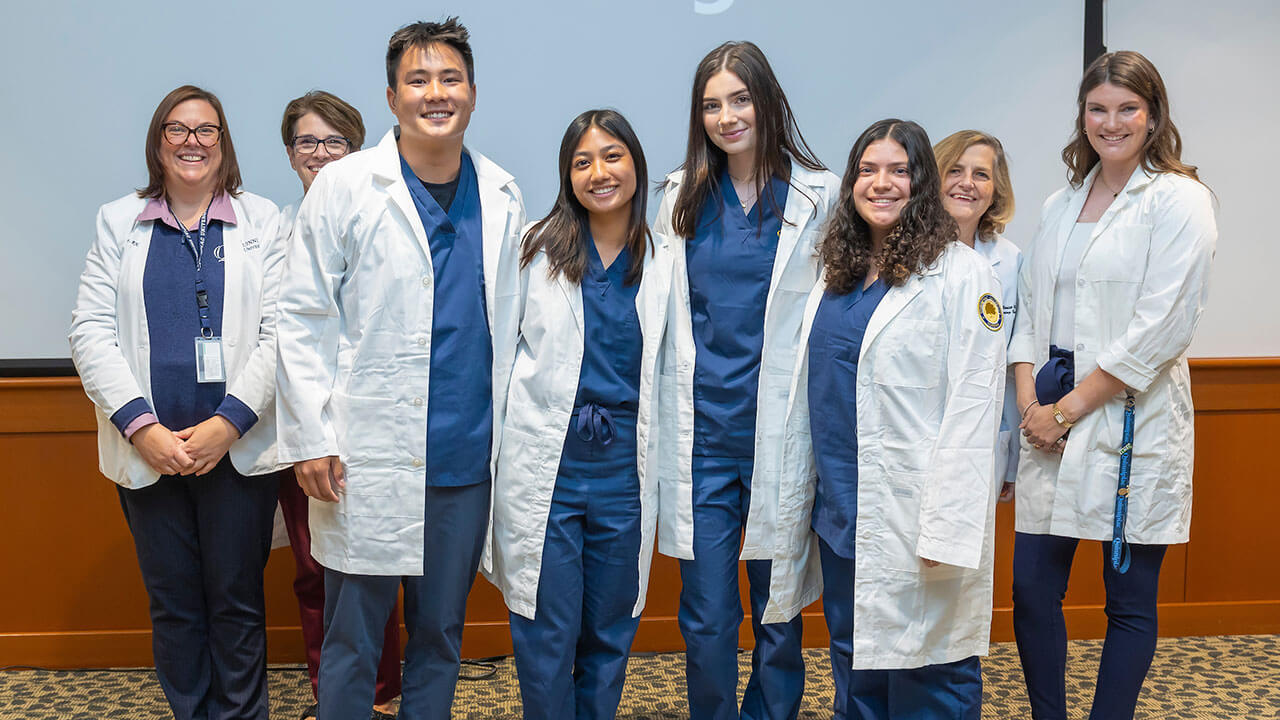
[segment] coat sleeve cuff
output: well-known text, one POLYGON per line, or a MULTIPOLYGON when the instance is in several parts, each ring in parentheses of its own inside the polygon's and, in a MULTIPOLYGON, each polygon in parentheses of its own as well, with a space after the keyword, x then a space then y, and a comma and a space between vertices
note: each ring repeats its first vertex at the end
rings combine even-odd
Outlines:
POLYGON ((154 414, 147 401, 140 396, 127 403, 110 416, 110 420, 127 439, 135 431, 147 423, 141 424, 137 427, 130 429, 131 424, 145 414, 154 414))
POLYGON ((258 415, 243 402, 233 395, 227 394, 214 413, 229 421, 236 429, 242 438, 258 421, 258 415))
POLYGON ((1097 363, 1100 368, 1123 382, 1128 387, 1140 392, 1145 391, 1155 379, 1158 374, 1157 370, 1150 367, 1122 348, 1113 345, 1097 356, 1097 363))
POLYGON ((934 540, 921 534, 917 542, 917 555, 922 558, 932 560, 937 562, 969 569, 976 569, 981 561, 981 546, 968 547, 963 543, 934 540))

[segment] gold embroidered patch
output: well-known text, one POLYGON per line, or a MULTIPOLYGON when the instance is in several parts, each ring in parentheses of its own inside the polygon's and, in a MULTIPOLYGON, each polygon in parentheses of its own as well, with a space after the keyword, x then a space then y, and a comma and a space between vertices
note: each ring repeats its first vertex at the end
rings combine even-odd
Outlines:
POLYGON ((988 293, 982 295, 978 301, 978 309, 980 318, 985 326, 993 332, 1001 330, 1003 322, 1003 311, 1001 305, 992 294, 988 293))

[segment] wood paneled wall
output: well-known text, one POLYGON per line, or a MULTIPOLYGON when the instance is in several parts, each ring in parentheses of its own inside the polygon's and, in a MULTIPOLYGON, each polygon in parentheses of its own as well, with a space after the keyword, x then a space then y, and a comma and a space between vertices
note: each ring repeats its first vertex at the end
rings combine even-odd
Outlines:
MULTIPOLYGON (((95 428, 91 407, 76 378, 0 378, 0 566, 6 591, 0 594, 0 666, 17 664, 57 667, 143 666, 152 664, 147 601, 114 485, 97 472, 95 428)), ((1193 388, 1196 410, 1196 488, 1191 543, 1169 549, 1159 591, 1162 635, 1280 633, 1280 471, 1271 449, 1280 433, 1280 358, 1193 360, 1193 388)), ((274 550, 266 571, 270 661, 295 663, 303 658, 297 611, 291 588, 293 565, 289 549, 274 550)), ((636 651, 678 650, 684 647, 675 622, 680 578, 675 560, 656 557, 647 608, 635 646, 636 651)), ((1067 598, 1068 627, 1073 637, 1099 637, 1105 629, 1099 543, 1082 543, 1067 598)), ((496 589, 479 579, 471 595, 463 651, 470 658, 510 653, 505 607, 496 589)), ((1011 640, 1010 587, 1013 507, 999 507, 993 639, 1011 640)), ((827 644, 820 605, 805 611, 805 643, 816 648, 827 644)), ((750 626, 744 623, 742 644, 750 644, 750 626)))

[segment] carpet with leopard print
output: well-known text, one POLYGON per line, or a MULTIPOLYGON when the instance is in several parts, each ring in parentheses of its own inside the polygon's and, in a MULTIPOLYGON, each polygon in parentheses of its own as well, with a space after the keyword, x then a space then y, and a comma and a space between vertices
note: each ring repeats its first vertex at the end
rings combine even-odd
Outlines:
MULTIPOLYGON (((1280 635, 1161 639, 1135 718, 1149 720, 1251 720, 1280 717, 1280 635)), ((97 720, 103 718, 126 718, 130 720, 160 720, 171 717, 153 672, 146 670, 79 670, 57 671, 12 669, 0 673, 0 720, 97 720)), ((688 717, 684 699, 684 655, 677 653, 635 656, 631 659, 619 719, 650 720, 688 717)), ((520 718, 520 699, 512 660, 500 658, 487 678, 460 680, 454 707, 454 720, 511 719, 520 718)), ((993 644, 990 657, 983 661, 984 689, 983 719, 1030 717, 1016 650, 1012 643, 993 644)), ((1101 641, 1077 641, 1070 643, 1067 688, 1072 720, 1087 717, 1101 641)), ((300 666, 272 666, 269 673, 272 720, 296 720, 312 699, 305 672, 300 666)), ((832 690, 830 668, 824 650, 806 650, 807 683, 801 719, 829 718, 832 690)), ((744 685, 750 657, 745 652, 739 656, 741 679, 744 685)), ((487 675, 481 667, 466 666, 463 675, 487 675)))

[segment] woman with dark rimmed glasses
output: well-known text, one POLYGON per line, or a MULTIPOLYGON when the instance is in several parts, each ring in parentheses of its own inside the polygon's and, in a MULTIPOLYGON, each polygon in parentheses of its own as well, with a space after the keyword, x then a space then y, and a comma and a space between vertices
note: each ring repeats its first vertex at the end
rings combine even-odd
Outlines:
POLYGON ((170 92, 155 111, 146 138, 147 186, 99 209, 96 234, 81 279, 70 335, 72 355, 85 389, 97 409, 100 470, 116 483, 150 601, 156 674, 176 718, 268 718, 263 574, 270 546, 279 477, 270 473, 276 462, 273 405, 275 386, 274 303, 283 244, 278 241, 279 210, 270 201, 243 191, 236 156, 221 104, 213 94, 191 85, 170 92))

